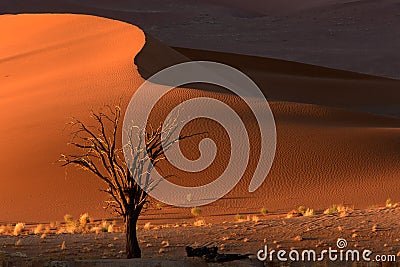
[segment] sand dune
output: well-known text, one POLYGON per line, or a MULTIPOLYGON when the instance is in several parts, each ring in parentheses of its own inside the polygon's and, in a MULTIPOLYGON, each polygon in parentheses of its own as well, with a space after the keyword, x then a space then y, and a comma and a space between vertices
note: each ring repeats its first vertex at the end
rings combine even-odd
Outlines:
MULTIPOLYGON (((328 106, 332 107, 345 108, 389 115, 400 115, 399 103, 400 97, 399 91, 400 81, 381 77, 327 68, 306 64, 281 60, 234 54, 175 47, 184 57, 176 58, 174 62, 183 62, 189 60, 207 60, 220 62, 234 67, 242 71, 259 84, 267 99, 277 101, 287 101, 328 106)), ((146 62, 142 58, 142 54, 150 54, 151 47, 145 45, 136 59, 139 70, 143 77, 149 77, 149 68, 140 67, 146 62)), ((157 65, 153 65, 150 74, 161 70, 157 65)))
MULTIPOLYGON (((398 104, 400 92, 396 92, 397 81, 281 61, 191 50, 179 50, 183 55, 143 33, 139 28, 125 23, 91 16, 71 15, 0 15, 0 35, 5 37, 0 44, 0 77, 1 81, 0 116, 0 145, 2 149, 0 157, 0 221, 17 221, 60 220, 65 213, 76 215, 86 211, 98 218, 109 216, 102 208, 105 195, 97 190, 102 186, 95 178, 72 168, 66 171, 54 163, 62 152, 68 151, 69 129, 64 126, 70 116, 87 119, 90 109, 96 110, 105 104, 116 103, 120 98, 123 108, 146 77, 163 67, 197 57, 217 60, 237 66, 254 78, 271 102, 271 107, 277 123, 278 141, 276 160, 264 184, 253 194, 246 192, 257 160, 258 131, 254 119, 242 101, 232 94, 199 89, 177 88, 162 99, 153 114, 153 119, 161 118, 178 103, 191 98, 201 96, 214 97, 232 106, 243 119, 249 130, 252 156, 246 173, 236 188, 224 198, 204 208, 204 216, 257 211, 263 206, 275 211, 288 210, 303 204, 319 210, 335 203, 343 203, 363 207, 384 202, 386 198, 400 199, 398 164, 400 157, 400 119, 350 110, 354 107, 375 106, 383 107, 398 104)), ((176 175, 175 182, 186 185, 198 185, 211 181, 222 172, 228 160, 229 148, 225 131, 210 121, 203 119, 189 125, 185 130, 192 131, 207 130, 219 149, 216 161, 207 170, 192 174, 184 173, 166 163, 162 166, 163 171, 176 175)), ((196 146, 200 140, 199 136, 182 144, 184 154, 193 159, 199 156, 196 146)), ((184 218, 189 211, 185 209, 168 209, 170 217, 184 218)))
POLYGON ((247 1, 231 0, 207 0, 203 1, 187 0, 176 0, 166 3, 162 0, 137 1, 115 0, 111 2, 91 0, 82 1, 72 0, 60 0, 56 1, 46 0, 2 0, 0 4, 0 14, 15 13, 71 13, 88 14, 111 18, 137 25, 142 29, 164 43, 173 46, 228 52, 283 59, 352 71, 399 78, 400 58, 396 48, 400 47, 400 38, 397 31, 400 26, 398 17, 400 6, 396 0, 367 1, 337 0, 267 0, 253 0, 247 1))
POLYGON ((0 16, 0 35, 4 37, 0 45, 1 101, 1 113, 0 122, 2 129, 0 136, 2 151, 0 159, 1 173, 0 216, 2 220, 47 220, 59 218, 65 211, 77 212, 74 207, 80 206, 84 210, 91 210, 99 216, 104 215, 99 200, 104 196, 98 191, 99 183, 94 179, 90 179, 79 173, 69 169, 68 173, 54 163, 59 157, 60 152, 67 150, 66 143, 70 138, 66 124, 72 116, 87 118, 88 112, 91 108, 96 109, 107 102, 116 101, 121 97, 129 97, 142 80, 136 73, 132 59, 144 44, 144 33, 137 27, 120 22, 86 16, 30 15, 0 16))

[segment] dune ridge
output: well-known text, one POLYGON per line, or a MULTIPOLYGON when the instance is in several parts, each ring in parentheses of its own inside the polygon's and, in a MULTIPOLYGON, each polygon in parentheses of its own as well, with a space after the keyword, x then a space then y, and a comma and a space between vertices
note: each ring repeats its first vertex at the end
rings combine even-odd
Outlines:
POLYGON ((170 46, 174 46, 260 56, 307 63, 339 69, 395 78, 399 79, 400 58, 396 48, 400 46, 400 39, 397 30, 400 26, 398 16, 400 8, 396 0, 371 1, 367 0, 356 1, 348 0, 268 0, 233 1, 223 0, 174 0, 166 4, 163 0, 139 1, 114 0, 114 2, 94 0, 79 1, 75 0, 60 0, 56 1, 46 0, 2 0, 0 4, 0 14, 43 13, 89 14, 123 21, 140 26, 143 30, 170 46))

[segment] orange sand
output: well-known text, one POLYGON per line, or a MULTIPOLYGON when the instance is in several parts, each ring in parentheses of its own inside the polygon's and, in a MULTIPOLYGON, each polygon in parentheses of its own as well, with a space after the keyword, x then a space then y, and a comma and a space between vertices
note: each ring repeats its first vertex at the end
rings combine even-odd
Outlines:
MULTIPOLYGON (((288 62, 257 58, 253 63, 235 55, 197 51, 183 51, 186 57, 147 36, 137 27, 124 23, 96 17, 77 15, 0 15, 0 36, 4 36, 0 45, 0 78, 1 82, 0 123, 3 127, 0 133, 0 221, 23 221, 60 220, 66 212, 76 216, 87 211, 94 217, 110 217, 102 208, 105 195, 98 190, 102 184, 92 176, 72 168, 66 170, 55 163, 61 153, 68 151, 69 129, 64 126, 71 116, 87 119, 90 109, 97 110, 104 105, 121 101, 123 108, 142 80, 163 67, 197 57, 224 61, 245 71, 255 80, 269 99, 277 124, 278 143, 276 159, 271 172, 262 186, 254 194, 246 191, 257 160, 257 144, 258 132, 246 106, 236 96, 206 90, 179 88, 164 97, 155 113, 159 117, 183 100, 198 96, 211 96, 224 101, 234 107, 244 120, 249 130, 253 153, 248 170, 236 188, 223 199, 203 208, 203 215, 208 216, 253 212, 265 207, 273 211, 289 210, 300 205, 321 209, 337 202, 362 207, 384 202, 386 198, 400 199, 398 164, 400 157, 400 120, 349 109, 365 106, 383 107, 399 103, 398 81, 383 79, 288 62)), ((174 169, 165 162, 163 171, 176 175, 175 183, 189 185, 198 185, 210 181, 223 171, 229 151, 224 130, 207 120, 188 125, 187 130, 195 131, 207 129, 220 150, 216 162, 206 171, 189 175, 174 169)), ((199 138, 183 142, 183 152, 190 158, 196 158, 199 152, 190 145, 196 145, 199 138)), ((176 209, 175 219, 188 215, 188 209, 176 209)))

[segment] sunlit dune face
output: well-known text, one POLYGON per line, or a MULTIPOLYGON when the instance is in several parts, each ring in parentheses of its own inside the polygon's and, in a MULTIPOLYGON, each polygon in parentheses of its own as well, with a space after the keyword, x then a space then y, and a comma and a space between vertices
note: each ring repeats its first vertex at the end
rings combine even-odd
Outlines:
POLYGON ((91 108, 95 110, 106 104, 115 104, 121 99, 129 99, 142 80, 137 73, 134 58, 146 42, 144 33, 135 26, 120 22, 91 16, 73 15, 6 15, 0 17, 0 84, 0 123, 2 127, 0 133, 0 146, 2 151, 0 157, 1 174, 0 205, 0 217, 5 220, 18 217, 34 219, 59 217, 68 210, 78 205, 84 210, 94 209, 99 214, 103 214, 100 201, 104 196, 97 191, 102 186, 96 179, 92 179, 73 168, 66 170, 53 163, 59 158, 60 153, 69 152, 66 144, 71 138, 66 124, 72 116, 87 120, 91 108))

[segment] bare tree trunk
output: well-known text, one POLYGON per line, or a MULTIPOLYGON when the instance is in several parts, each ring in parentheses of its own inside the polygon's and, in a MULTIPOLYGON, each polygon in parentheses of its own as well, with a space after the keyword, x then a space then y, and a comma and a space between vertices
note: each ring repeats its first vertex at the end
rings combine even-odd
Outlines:
POLYGON ((139 216, 134 213, 133 214, 127 215, 125 220, 126 228, 126 254, 128 259, 131 258, 141 258, 141 249, 140 249, 137 237, 137 229, 136 231, 137 221, 139 216))

